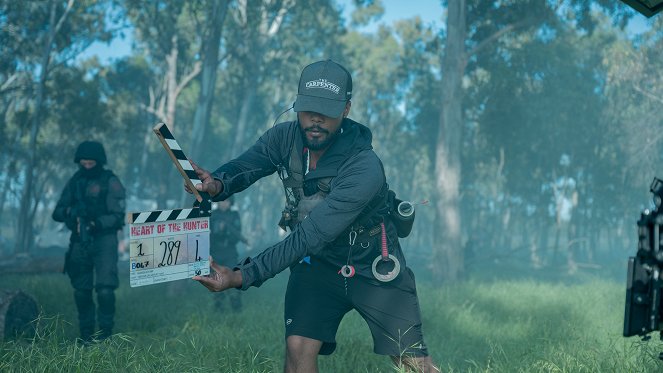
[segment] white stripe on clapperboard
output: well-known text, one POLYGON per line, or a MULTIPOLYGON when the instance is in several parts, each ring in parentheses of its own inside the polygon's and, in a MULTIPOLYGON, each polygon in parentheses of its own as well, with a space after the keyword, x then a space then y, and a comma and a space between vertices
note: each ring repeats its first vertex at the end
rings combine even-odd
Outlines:
MULTIPOLYGON (((185 160, 177 160, 185 171, 193 171, 193 169, 188 159, 183 159, 185 160)), ((193 184, 195 185, 201 183, 202 183, 202 181, 198 179, 190 179, 193 184)))
POLYGON ((134 221, 134 224, 137 224, 144 223, 149 216, 150 214, 150 212, 141 212, 138 216, 134 221))
POLYGON ((193 210, 191 209, 183 209, 181 213, 177 216, 176 220, 181 220, 186 219, 189 215, 189 213, 193 210))
MULTIPOLYGON (((153 212, 141 212, 138 216, 133 222, 133 224, 138 224, 145 223, 147 219, 151 214, 153 212)), ((189 208, 187 209, 182 209, 176 218, 170 220, 181 220, 188 219, 193 209, 189 208)), ((155 222, 167 221, 169 215, 175 210, 163 210, 156 219, 155 222)))
POLYGON ((166 142, 170 149, 178 150, 182 150, 181 149, 179 145, 176 140, 172 139, 165 139, 166 142))
POLYGON ((190 170, 192 171, 193 169, 188 159, 183 159, 185 160, 178 160, 178 161, 184 170, 190 170))
POLYGON ((167 220, 168 216, 172 213, 172 210, 163 210, 160 215, 157 217, 156 221, 163 221, 167 220))

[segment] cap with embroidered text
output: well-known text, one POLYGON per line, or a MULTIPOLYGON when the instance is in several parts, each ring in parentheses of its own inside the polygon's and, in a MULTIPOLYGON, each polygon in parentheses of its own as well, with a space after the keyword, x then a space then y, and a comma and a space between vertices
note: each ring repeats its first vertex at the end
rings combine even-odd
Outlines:
POLYGON ((346 102, 351 99, 352 93, 352 79, 350 73, 341 65, 329 59, 330 60, 319 61, 306 66, 302 71, 299 83, 297 99, 294 104, 294 112, 306 111, 319 113, 329 117, 336 118, 341 116, 345 108, 346 102))

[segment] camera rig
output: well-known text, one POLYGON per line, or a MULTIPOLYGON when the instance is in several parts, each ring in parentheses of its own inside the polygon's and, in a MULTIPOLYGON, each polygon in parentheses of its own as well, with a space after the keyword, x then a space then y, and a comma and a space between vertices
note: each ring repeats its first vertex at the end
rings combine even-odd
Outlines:
MULTIPOLYGON (((663 269, 663 181, 655 177, 650 187, 655 207, 653 210, 645 209, 642 213, 637 223, 638 233, 638 245, 636 257, 629 257, 626 294, 623 336, 628 337, 638 335, 644 340, 650 340, 649 332, 659 331, 662 340, 663 339, 662 310, 663 303, 662 299, 663 283, 662 273, 663 269)), ((658 356, 663 360, 663 352, 658 356)))

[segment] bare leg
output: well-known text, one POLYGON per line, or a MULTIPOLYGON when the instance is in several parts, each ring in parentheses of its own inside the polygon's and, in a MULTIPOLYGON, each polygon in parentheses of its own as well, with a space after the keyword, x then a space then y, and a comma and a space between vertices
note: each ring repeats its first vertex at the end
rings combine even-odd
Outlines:
POLYGON ((284 371, 287 373, 314 373, 318 372, 317 359, 318 354, 322 345, 321 341, 301 336, 291 335, 286 339, 286 358, 284 371))
POLYGON ((437 373, 442 371, 434 365, 430 356, 420 357, 396 356, 391 356, 392 360, 397 367, 405 367, 407 372, 428 373, 437 373))

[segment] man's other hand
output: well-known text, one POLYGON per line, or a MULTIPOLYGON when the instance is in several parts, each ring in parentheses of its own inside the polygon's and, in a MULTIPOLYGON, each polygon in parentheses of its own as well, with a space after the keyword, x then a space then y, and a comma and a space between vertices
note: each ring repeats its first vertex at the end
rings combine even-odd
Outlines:
MULTIPOLYGON (((210 172, 198 166, 192 161, 190 161, 193 169, 196 173, 198 177, 201 181, 201 183, 195 185, 195 187, 198 191, 207 192, 212 198, 223 191, 223 186, 221 182, 217 180, 212 177, 210 172)), ((185 183, 185 190, 189 193, 193 193, 193 192, 185 183)))
POLYGON ((197 281, 213 292, 221 292, 228 289, 241 287, 242 283, 242 276, 240 271, 234 271, 228 267, 222 266, 213 261, 213 259, 210 255, 209 259, 210 261, 211 273, 206 276, 194 276, 192 279, 197 281))

